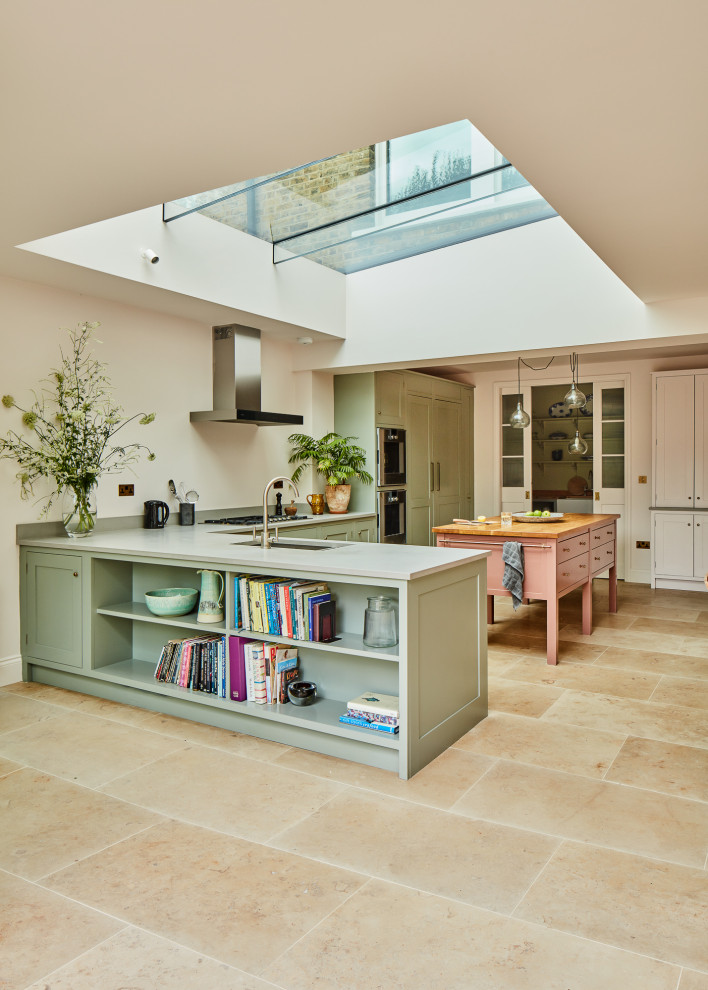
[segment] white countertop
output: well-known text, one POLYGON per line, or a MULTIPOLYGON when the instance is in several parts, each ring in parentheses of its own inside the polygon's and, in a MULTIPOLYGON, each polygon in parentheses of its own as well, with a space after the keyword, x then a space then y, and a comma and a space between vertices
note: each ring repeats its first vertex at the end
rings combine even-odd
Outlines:
MULTIPOLYGON (((259 547, 243 546, 249 535, 237 535, 231 527, 198 525, 188 527, 172 526, 154 530, 126 529, 103 532, 99 531, 88 537, 77 539, 61 536, 18 540, 22 546, 52 549, 59 551, 106 554, 113 556, 154 557, 172 560, 203 562, 230 569, 267 568, 270 573, 287 573, 305 570, 331 574, 400 580, 410 580, 452 568, 488 556, 490 552, 428 547, 389 545, 353 542, 320 551, 272 548, 266 551, 259 547)), ((292 539, 302 541, 305 534, 294 534, 292 539)), ((285 529, 280 539, 288 539, 285 529)), ((307 541, 324 545, 327 541, 307 541)), ((348 514, 341 519, 355 517, 348 514)))

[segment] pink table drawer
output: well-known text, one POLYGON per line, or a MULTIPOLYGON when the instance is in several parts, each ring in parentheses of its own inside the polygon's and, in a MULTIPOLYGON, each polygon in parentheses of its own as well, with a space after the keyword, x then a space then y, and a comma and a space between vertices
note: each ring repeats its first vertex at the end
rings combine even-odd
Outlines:
MULTIPOLYGON (((549 556, 553 550, 547 545, 542 547, 524 546, 524 576, 523 589, 525 597, 545 599, 552 595, 554 590, 549 584, 547 576, 549 556)), ((508 595, 502 583, 505 567, 502 557, 503 543, 494 544, 482 542, 476 543, 472 540, 462 542, 458 540, 442 544, 459 549, 491 550, 491 554, 487 559, 487 585, 489 594, 508 595)))
POLYGON ((591 531, 590 536, 590 544, 591 548, 596 548, 605 544, 611 541, 614 542, 615 532, 614 526, 609 526, 591 531))
POLYGON ((557 561, 559 564, 565 561, 587 552, 591 544, 589 532, 557 543, 557 561))
POLYGON ((589 556, 587 552, 567 561, 563 560, 557 563, 556 575, 557 589, 559 592, 572 585, 587 579, 589 572, 589 556))
POLYGON ((614 542, 611 544, 607 544, 597 547, 593 547, 590 552, 590 565, 591 575, 601 572, 614 565, 615 559, 614 542))

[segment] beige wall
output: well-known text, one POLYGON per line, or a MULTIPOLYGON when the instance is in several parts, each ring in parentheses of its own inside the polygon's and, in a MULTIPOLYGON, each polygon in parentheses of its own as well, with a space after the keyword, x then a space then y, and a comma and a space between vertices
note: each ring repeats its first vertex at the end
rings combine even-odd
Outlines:
MULTIPOLYGON (((157 454, 156 462, 141 461, 130 474, 104 476, 99 485, 99 517, 141 514, 144 500, 155 497, 170 502, 167 486, 169 477, 196 487, 200 494, 199 507, 215 509, 259 504, 265 482, 275 474, 288 474, 288 427, 255 427, 226 424, 189 424, 189 410, 211 408, 211 330, 208 326, 125 305, 31 283, 0 278, 0 394, 11 393, 24 406, 32 401, 30 390, 58 363, 58 347, 67 337, 59 328, 76 326, 80 321, 101 321, 95 355, 106 363, 116 396, 128 415, 138 411, 156 411, 157 419, 149 428, 135 427, 129 438, 147 442, 157 454), (118 497, 118 482, 134 482, 135 498, 118 497)), ((305 416, 304 431, 327 431, 333 422, 331 375, 292 372, 292 345, 276 342, 264 335, 262 345, 264 410, 298 412, 305 416)), ((19 655, 18 561, 14 527, 19 523, 36 521, 42 506, 20 500, 14 461, 0 461, 0 552, 4 564, 0 575, 0 661, 19 655)), ((0 434, 20 425, 17 411, 0 408, 0 434)), ((60 518, 54 508, 49 518, 60 518)))
MULTIPOLYGON (((627 563, 626 580, 649 583, 650 577, 650 551, 636 549, 636 540, 651 540, 649 507, 651 503, 652 482, 651 417, 651 372, 663 370, 708 366, 708 360, 673 358, 622 362, 582 363, 581 378, 585 381, 611 378, 617 375, 628 375, 629 405, 627 412, 629 436, 628 501, 625 512, 628 524, 629 557, 627 563), (639 475, 647 476, 647 484, 638 484, 639 475)), ((499 477, 495 469, 498 441, 492 426, 497 384, 515 384, 515 380, 503 377, 498 371, 457 377, 475 385, 475 513, 491 514, 499 511, 499 477)), ((570 382, 568 360, 556 360, 546 372, 534 373, 525 369, 521 383, 542 384, 546 382, 570 382)))

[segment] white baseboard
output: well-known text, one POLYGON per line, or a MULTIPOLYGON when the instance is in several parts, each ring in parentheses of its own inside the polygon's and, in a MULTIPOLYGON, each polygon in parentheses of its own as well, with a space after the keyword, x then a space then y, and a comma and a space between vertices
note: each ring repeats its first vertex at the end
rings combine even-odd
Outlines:
POLYGON ((20 655, 0 659, 0 687, 15 683, 22 680, 22 664, 20 655))

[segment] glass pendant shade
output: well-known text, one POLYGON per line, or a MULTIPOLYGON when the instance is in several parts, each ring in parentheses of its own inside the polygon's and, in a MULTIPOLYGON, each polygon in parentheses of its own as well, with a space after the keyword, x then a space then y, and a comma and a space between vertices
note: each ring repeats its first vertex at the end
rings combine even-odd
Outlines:
POLYGON ((518 401, 516 410, 512 414, 509 420, 509 425, 515 428, 522 429, 528 427, 530 423, 530 416, 523 408, 521 401, 518 401))
POLYGON ((565 396, 564 401, 569 408, 579 408, 584 406, 586 402, 586 396, 578 387, 574 381, 571 387, 565 396))
POLYGON ((580 437, 578 429, 576 432, 575 437, 568 446, 568 452, 572 454, 583 455, 587 453, 588 449, 588 445, 585 440, 580 437))

